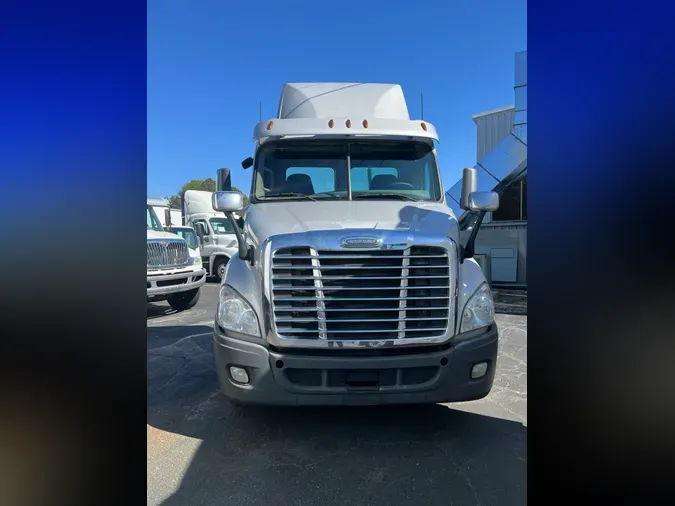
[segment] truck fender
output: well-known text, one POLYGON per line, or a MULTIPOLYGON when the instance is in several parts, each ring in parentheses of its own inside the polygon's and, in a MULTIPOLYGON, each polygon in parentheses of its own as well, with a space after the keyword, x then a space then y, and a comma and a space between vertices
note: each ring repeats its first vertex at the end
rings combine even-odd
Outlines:
POLYGON ((459 275, 456 314, 456 333, 458 333, 460 328, 462 314, 465 306, 468 301, 482 283, 486 282, 484 274, 478 263, 472 257, 463 261, 459 266, 459 275))
POLYGON ((238 253, 230 258, 223 282, 238 292, 251 306, 256 313, 263 333, 267 327, 267 323, 262 320, 265 314, 263 310, 264 298, 262 291, 262 281, 260 277, 260 270, 256 267, 252 267, 250 263, 239 258, 238 253))

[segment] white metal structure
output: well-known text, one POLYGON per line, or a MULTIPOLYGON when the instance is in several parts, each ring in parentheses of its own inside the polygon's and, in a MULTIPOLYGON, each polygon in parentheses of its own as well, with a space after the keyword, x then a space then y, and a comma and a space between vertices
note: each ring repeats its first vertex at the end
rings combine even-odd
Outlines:
POLYGON ((497 146, 509 135, 513 128, 515 111, 515 106, 510 106, 504 108, 482 112, 471 117, 476 127, 476 161, 483 160, 484 156, 497 146))
MULTIPOLYGON (((511 192, 515 187, 520 189, 521 216, 523 209, 523 188, 521 181, 527 177, 527 52, 523 51, 515 54, 514 91, 514 106, 482 113, 472 116, 477 128, 477 163, 475 167, 481 175, 479 190, 492 190, 502 193, 510 187, 511 192)), ((525 286, 527 282, 527 222, 521 218, 514 221, 493 221, 492 213, 487 213, 476 246, 476 253, 489 253, 491 274, 491 280, 495 283, 505 283, 516 286, 525 286)), ((471 231, 475 215, 461 210, 459 204, 459 197, 461 189, 461 179, 447 193, 449 205, 459 217, 460 223, 467 233, 471 231)))
MULTIPOLYGON (((513 123, 510 127, 508 135, 482 157, 478 159, 475 167, 481 175, 478 190, 500 192, 514 181, 522 177, 527 172, 527 52, 523 51, 515 54, 515 82, 514 86, 515 102, 513 113, 513 123)), ((460 220, 467 214, 459 207, 462 183, 461 178, 447 191, 448 203, 460 220)))

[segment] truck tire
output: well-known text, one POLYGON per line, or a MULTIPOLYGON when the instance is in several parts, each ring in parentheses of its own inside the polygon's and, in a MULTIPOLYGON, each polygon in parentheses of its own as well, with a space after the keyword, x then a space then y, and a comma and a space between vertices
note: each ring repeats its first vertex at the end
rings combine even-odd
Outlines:
POLYGON ((184 292, 173 294, 167 296, 167 301, 173 309, 177 311, 181 311, 189 309, 193 307, 198 303, 200 296, 200 290, 201 289, 197 288, 192 290, 184 292))
POLYGON ((214 261, 213 272, 214 275, 220 284, 221 280, 222 281, 224 274, 225 269, 229 260, 227 257, 220 257, 214 261))

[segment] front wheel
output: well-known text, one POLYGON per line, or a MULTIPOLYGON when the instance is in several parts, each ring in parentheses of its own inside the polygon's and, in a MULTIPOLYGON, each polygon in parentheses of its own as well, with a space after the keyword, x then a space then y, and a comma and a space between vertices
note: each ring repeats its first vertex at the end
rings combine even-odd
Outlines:
POLYGON ((200 296, 200 288, 189 290, 189 291, 173 294, 167 296, 167 301, 174 310, 178 311, 183 311, 189 309, 193 307, 198 303, 200 296))
POLYGON ((229 260, 228 258, 218 258, 214 263, 214 269, 213 267, 214 274, 218 281, 220 283, 224 277, 227 264, 229 260))

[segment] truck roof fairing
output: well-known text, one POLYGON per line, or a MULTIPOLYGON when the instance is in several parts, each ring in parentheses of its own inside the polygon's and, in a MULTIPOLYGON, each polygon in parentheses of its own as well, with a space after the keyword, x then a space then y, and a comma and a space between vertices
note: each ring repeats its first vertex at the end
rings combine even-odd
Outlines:
POLYGON ((344 118, 351 117, 353 121, 361 121, 365 118, 403 120, 409 120, 410 116, 401 86, 396 84, 366 83, 285 83, 282 89, 277 115, 277 119, 293 119, 344 118))

